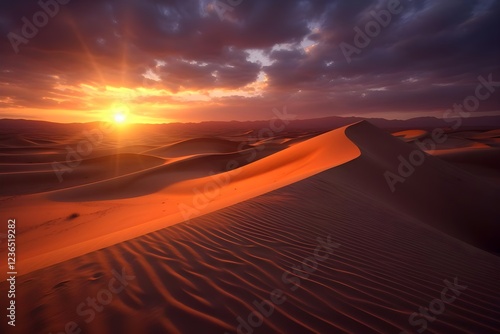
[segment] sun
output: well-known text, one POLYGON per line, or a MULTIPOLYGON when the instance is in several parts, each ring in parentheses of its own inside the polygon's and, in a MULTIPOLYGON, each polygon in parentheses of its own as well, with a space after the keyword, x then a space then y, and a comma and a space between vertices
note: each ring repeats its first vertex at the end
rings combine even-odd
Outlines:
POLYGON ((126 114, 125 114, 121 112, 116 112, 114 115, 114 119, 115 123, 121 124, 125 123, 127 118, 126 114))
POLYGON ((128 106, 124 104, 116 104, 110 108, 110 115, 115 124, 123 124, 128 122, 129 110, 128 106))

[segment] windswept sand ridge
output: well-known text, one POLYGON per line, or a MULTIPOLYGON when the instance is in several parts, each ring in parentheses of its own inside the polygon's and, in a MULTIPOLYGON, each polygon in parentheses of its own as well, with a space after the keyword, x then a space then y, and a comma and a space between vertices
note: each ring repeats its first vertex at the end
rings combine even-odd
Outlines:
POLYGON ((13 163, 0 163, 0 173, 8 173, 31 172, 39 172, 48 171, 52 170, 52 164, 50 163, 17 163, 19 164, 13 163))
POLYGON ((249 147, 244 143, 216 138, 197 138, 183 141, 162 147, 142 152, 145 154, 157 156, 166 158, 170 158, 200 154, 215 153, 233 153, 249 147))
POLYGON ((304 141, 312 138, 320 134, 318 133, 313 133, 311 134, 301 135, 295 138, 290 138, 283 141, 283 143, 288 145, 291 146, 304 141))
MULTIPOLYGON (((235 203, 273 190, 293 183, 331 168, 339 166, 358 157, 361 153, 357 146, 346 136, 345 132, 349 125, 323 134, 288 148, 275 154, 238 169, 229 171, 225 176, 230 180, 230 184, 219 188, 220 197, 213 201, 213 206, 219 208, 224 207, 225 198, 239 199, 235 203)), ((210 176, 197 180, 191 180, 174 185, 170 191, 184 193, 188 188, 190 192, 201 185, 212 183, 210 176)), ((350 125, 354 128, 358 125, 350 125)))
POLYGON ((472 140, 460 137, 449 136, 445 142, 436 144, 435 153, 443 152, 448 151, 448 152, 452 150, 456 151, 464 149, 476 149, 491 148, 488 145, 476 140, 472 140))
POLYGON ((38 145, 36 142, 31 140, 27 139, 21 135, 15 135, 11 134, 5 135, 1 134, 3 135, 0 135, 0 147, 4 148, 8 148, 12 147, 15 148, 30 147, 38 145))
MULTIPOLYGON (((165 160, 157 157, 154 157, 141 154, 129 153, 113 153, 113 154, 98 156, 100 157, 82 159, 82 161, 78 166, 78 168, 82 166, 87 166, 98 169, 100 167, 113 169, 117 167, 120 169, 138 165, 148 169, 149 163, 154 162, 159 164, 165 162, 165 160)), ((24 163, 20 164, 4 163, 0 163, 0 173, 6 173, 46 171, 53 171, 53 164, 54 162, 68 165, 68 161, 72 164, 76 163, 72 160, 66 161, 62 160, 60 161, 54 161, 50 163, 24 163)))
MULTIPOLYGON (((64 162, 54 171, 54 164, 18 165, 10 165, 10 168, 29 169, 26 171, 0 173, 0 184, 2 184, 2 188, 0 188, 0 196, 12 195, 31 194, 66 188, 99 181, 142 170, 163 164, 164 160, 156 157, 134 154, 116 154, 97 158, 84 159, 76 168, 70 168, 71 164, 64 162), (42 169, 30 171, 29 168, 42 169), (60 183, 57 172, 60 176, 62 181, 60 183)), ((0 170, 2 170, 3 165, 0 165, 0 170)))
MULTIPOLYGON (((4 140, 0 139, 0 168, 4 165, 20 165, 20 171, 24 171, 22 165, 35 164, 50 164, 54 162, 66 162, 67 158, 74 159, 75 154, 82 156, 83 160, 129 153, 136 154, 153 149, 159 145, 146 145, 147 140, 139 141, 135 139, 131 140, 124 138, 118 133, 108 137, 92 137, 85 133, 81 133, 63 136, 57 140, 47 140, 34 138, 24 140, 23 145, 15 145, 5 144, 13 141, 17 138, 8 137, 4 140)), ((35 137, 37 135, 33 134, 31 136, 35 137)))
POLYGON ((407 130, 403 131, 400 131, 392 134, 393 136, 398 137, 402 139, 406 142, 410 142, 424 137, 428 135, 428 132, 424 130, 407 130))
MULTIPOLYGON (((24 148, 21 153, 16 147, 17 152, 5 153, 0 153, 0 163, 7 164, 30 164, 51 163, 55 161, 63 161, 66 157, 67 152, 62 149, 48 148, 40 148, 36 149, 28 148, 24 148)), ((2 152, 9 152, 8 150, 2 149, 2 152)))
MULTIPOLYGON (((16 333, 61 332, 67 322, 74 321, 86 333, 198 333, 201 327, 207 333, 235 333, 239 317, 246 319, 256 309, 253 303, 269 300, 272 290, 280 289, 286 298, 254 333, 398 333, 403 330, 413 333, 422 327, 409 325, 409 316, 439 297, 446 286, 443 280, 454 281, 467 288, 434 320, 425 322, 429 332, 442 334, 459 332, 498 333, 500 322, 498 282, 500 278, 500 261, 498 257, 467 245, 401 213, 383 199, 377 199, 340 181, 343 174, 335 168, 296 183, 205 216, 115 245, 18 278, 18 318, 33 320, 17 322, 16 333), (112 270, 123 272, 131 276, 127 286, 87 324, 90 307, 85 305, 80 316, 75 309, 89 297, 94 297, 113 280, 112 270), (330 248, 329 258, 324 261, 306 279, 291 274, 293 266, 300 266, 304 259, 312 256, 320 238, 324 239, 329 237, 340 246, 330 248), (300 288, 292 290, 296 280, 300 278, 300 288)), ((6 295, 7 285, 4 281, 0 286, 0 295, 6 295)), ((0 328, 6 329, 6 322, 0 322, 0 328)), ((340 167, 349 167, 354 161, 340 167)), ((448 298, 454 295, 449 289, 448 298)), ((1 308, 6 306, 3 298, 1 308)))
POLYGON ((500 129, 496 129, 494 130, 479 132, 472 132, 466 135, 467 138, 474 139, 483 139, 500 138, 500 129))
MULTIPOLYGON (((490 182, 500 185, 500 175, 497 170, 500 170, 500 145, 499 130, 492 130, 490 131, 464 131, 448 133, 448 139, 443 143, 433 142, 437 149, 427 150, 426 152, 455 165, 477 176, 485 178, 490 182)), ((428 134, 417 139, 421 142, 433 139, 428 134)), ((393 133, 394 136, 402 135, 406 135, 407 131, 403 131, 398 133, 393 133)), ((403 140, 410 143, 416 139, 406 140, 408 139, 403 140)))
MULTIPOLYGON (((446 133, 446 140, 443 142, 434 142, 435 146, 434 150, 428 150, 429 153, 434 155, 441 154, 445 154, 453 152, 458 152, 468 150, 477 150, 500 147, 500 140, 497 136, 497 130, 490 131, 481 132, 477 131, 459 132, 446 133)), ((392 134, 396 137, 401 137, 406 142, 410 142, 432 140, 432 136, 430 132, 415 130, 405 131, 392 134), (420 136, 416 136, 419 132, 420 136), (415 133, 415 136, 411 136, 415 133)))
POLYGON ((6 157, 16 155, 39 154, 54 155, 64 151, 65 150, 52 146, 48 147, 44 146, 37 146, 31 145, 33 146, 19 147, 4 147, 0 148, 2 152, 2 157, 6 157))
POLYGON ((269 147, 269 145, 261 150, 257 150, 249 149, 235 153, 221 154, 208 154, 189 157, 159 165, 153 166, 147 170, 141 169, 136 172, 120 177, 116 177, 96 183, 88 184, 58 192, 47 194, 50 199, 64 202, 108 200, 138 197, 158 192, 172 185, 186 180, 203 178, 210 174, 217 174, 227 172, 228 161, 233 162, 235 166, 243 166, 273 154, 281 150, 281 147, 269 147))
MULTIPOLYGON (((236 186, 239 181, 251 180, 252 184, 243 184, 238 193, 244 199, 255 196, 247 194, 261 187, 261 194, 269 191, 356 158, 360 154, 354 144, 347 139, 344 133, 345 127, 314 138, 262 159, 254 161, 238 169, 227 172, 226 178, 231 179, 231 187, 236 186), (257 175, 260 179, 252 179, 257 175)), ((61 201, 87 201, 97 195, 99 199, 114 199, 140 196, 159 191, 164 188, 175 184, 174 190, 170 189, 166 193, 179 193, 190 194, 195 187, 211 182, 210 171, 215 171, 223 172, 228 161, 236 161, 235 167, 242 166, 237 159, 247 158, 237 153, 228 155, 215 155, 196 157, 146 171, 99 183, 47 194, 51 199, 61 201), (203 167, 206 163, 210 164, 210 168, 203 167)), ((228 187, 221 187, 221 193, 225 191, 232 192, 228 187)), ((225 200, 225 196, 221 194, 218 199, 225 200)))

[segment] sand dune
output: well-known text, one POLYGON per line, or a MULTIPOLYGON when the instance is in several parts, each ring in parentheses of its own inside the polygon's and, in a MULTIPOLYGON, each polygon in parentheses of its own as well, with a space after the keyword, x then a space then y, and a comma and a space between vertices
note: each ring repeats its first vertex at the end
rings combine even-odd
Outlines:
POLYGON ((62 168, 69 170, 61 174, 61 181, 60 183, 52 163, 38 164, 16 164, 0 165, 0 184, 2 184, 0 191, 0 195, 17 195, 38 193, 81 185, 95 182, 142 170, 163 164, 164 160, 155 157, 135 154, 116 154, 97 158, 84 159, 76 168, 70 168, 68 164, 64 164, 62 168), (13 173, 12 170, 18 170, 13 173))
POLYGON ((217 153, 229 153, 236 152, 240 150, 248 148, 248 145, 242 145, 238 142, 216 138, 197 138, 179 142, 163 147, 143 152, 146 154, 168 158, 184 156, 189 156, 198 154, 217 153))
MULTIPOLYGON (((38 247, 21 251, 26 263, 26 272, 125 240, 229 206, 293 183, 355 159, 347 169, 337 167, 344 183, 366 190, 375 198, 382 198, 410 216, 414 216, 447 233, 482 248, 497 251, 496 240, 499 234, 495 217, 499 217, 499 210, 489 200, 498 196, 499 188, 428 155, 425 164, 399 186, 398 192, 393 195, 384 177, 385 170, 398 171, 398 155, 410 155, 412 147, 364 122, 320 135, 277 152, 270 151, 246 156, 239 153, 201 155, 143 169, 120 176, 52 192, 10 199, 1 205, 13 213, 23 207, 44 208, 49 212, 42 215, 29 212, 21 213, 20 219, 27 222, 26 231, 20 236, 38 247), (103 215, 115 223, 104 228, 96 218, 103 215), (77 212, 80 217, 73 222, 67 223, 65 218, 77 212), (75 228, 59 231, 62 224, 76 224, 75 228), (442 204, 442 198, 447 198, 446 203, 442 204)), ((157 158, 146 158, 157 164, 157 158)), ((85 169, 81 169, 77 173, 84 173, 85 169)))
MULTIPOLYGON (((64 260, 186 220, 186 212, 193 218, 248 199, 284 186, 356 158, 359 154, 357 147, 346 137, 344 127, 316 137, 258 160, 258 152, 250 152, 250 157, 237 153, 226 155, 211 155, 195 157, 105 180, 67 189, 9 199, 0 204, 9 212, 19 212, 18 217, 26 226, 19 238, 34 247, 18 250, 26 273, 64 260), (212 172, 216 173, 221 180, 231 180, 226 184, 216 187, 218 194, 205 205, 192 207, 197 192, 214 183, 212 172), (104 216, 114 223, 104 226, 98 218, 104 216), (22 212, 21 207, 32 207, 34 212, 22 212), (78 213, 78 218, 68 222, 67 217, 78 213), (244 164, 241 168, 227 171, 228 160, 232 169, 244 164), (72 229, 61 229, 67 224, 72 224, 72 229)), ((264 156, 271 153, 262 150, 264 156)))
MULTIPOLYGON (((465 132, 451 133, 447 135, 447 140, 441 143, 435 142, 436 147, 429 153, 434 154, 448 154, 448 153, 465 151, 486 149, 499 147, 498 146, 499 139, 495 137, 496 131, 476 132, 470 132, 465 132)), ((428 134, 418 139, 423 141, 431 138, 432 137, 428 134)))
MULTIPOLYGON (((246 193, 255 191, 256 187, 262 186, 263 193, 326 169, 333 167, 357 157, 359 153, 355 145, 346 138, 344 132, 345 128, 341 128, 285 150, 274 154, 264 159, 258 159, 258 150, 254 150, 249 158, 242 155, 245 151, 227 155, 208 155, 184 160, 151 170, 111 180, 97 184, 76 188, 47 195, 54 200, 88 201, 98 194, 98 199, 108 199, 134 197, 160 191, 169 185, 178 184, 173 192, 189 192, 196 187, 210 182, 209 172, 216 174, 224 171, 229 161, 234 162, 234 167, 242 167, 235 171, 229 171, 226 176, 220 176, 231 180, 231 186, 236 186, 239 181, 251 179, 253 186, 245 184, 238 193, 245 199, 249 197, 246 193), (245 167, 244 159, 252 163, 245 167), (108 193, 113 193, 108 197, 103 197, 108 193), (313 159, 314 163, 306 163, 313 159), (188 182, 181 181, 192 180, 188 182)), ((220 187, 223 192, 226 187, 220 187)), ((218 197, 224 199, 224 195, 218 197)))
MULTIPOLYGON (((308 179, 205 216, 43 269, 20 278, 18 300, 23 301, 19 317, 33 321, 19 323, 18 332, 23 333, 61 331, 67 322, 75 322, 85 333, 196 333, 201 328, 208 333, 237 333, 238 316, 247 321, 248 315, 257 309, 254 303, 270 299, 270 293, 276 289, 283 291, 286 301, 275 309, 262 326, 255 329, 255 333, 398 333, 403 329, 411 333, 421 328, 409 325, 408 317, 437 298, 446 286, 442 281, 456 278, 468 288, 433 322, 427 321, 428 331, 438 333, 472 332, 477 333, 495 333, 500 325, 498 280, 500 261, 498 257, 476 249, 400 212, 383 200, 377 199, 343 183, 337 169, 331 169, 308 179), (86 313, 79 315, 76 308, 88 298, 97 296, 113 278, 113 270, 121 273, 123 269, 131 278, 126 287, 90 322, 89 305, 82 308, 86 313), (319 238, 328 238, 340 245, 332 248, 328 259, 320 263, 309 276, 306 272, 293 274, 293 269, 313 254, 319 238)), ((6 285, 1 284, 0 293, 5 293, 6 285)))
MULTIPOLYGON (((463 131, 450 133, 448 139, 443 143, 434 142, 435 149, 425 151, 443 160, 451 163, 455 166, 472 174, 486 179, 489 182, 500 186, 500 176, 498 172, 500 169, 500 139, 498 130, 492 130, 488 131, 463 131)), ((430 135, 419 138, 420 141, 431 140, 430 135)))
MULTIPOLYGON (((189 157, 160 165, 156 167, 147 169, 142 169, 135 173, 130 173, 122 177, 118 177, 106 180, 102 182, 87 184, 80 187, 73 187, 65 191, 56 192, 46 195, 52 200, 69 202, 122 199, 142 196, 158 192, 168 187, 186 180, 203 178, 210 174, 219 174, 227 171, 228 161, 232 161, 238 166, 244 166, 251 161, 261 159, 278 151, 281 149, 271 148, 268 147, 264 150, 255 151, 253 150, 244 150, 236 153, 222 154, 209 154, 189 157)), ((198 179, 196 183, 202 183, 198 179)))
POLYGON ((428 132, 424 130, 404 130, 406 131, 402 131, 396 132, 392 134, 393 136, 398 137, 402 139, 406 142, 410 142, 424 137, 428 135, 428 132))
MULTIPOLYGON (((168 145, 157 145, 152 138, 146 146, 123 141, 123 146, 104 145, 70 174, 62 184, 55 182, 49 163, 23 164, 10 160, 0 162, 0 180, 2 184, 0 219, 7 220, 7 213, 16 213, 18 244, 30 246, 17 249, 19 272, 19 319, 34 319, 19 323, 18 333, 60 332, 69 321, 75 321, 80 328, 89 333, 193 333, 202 328, 207 332, 236 332, 240 321, 256 309, 254 301, 267 300, 274 289, 282 290, 286 299, 255 332, 270 333, 381 333, 418 330, 409 321, 410 316, 439 296, 446 283, 456 277, 468 288, 434 321, 426 321, 429 332, 443 333, 460 332, 495 333, 499 327, 500 294, 496 286, 500 277, 499 240, 500 209, 492 199, 500 198, 500 185, 490 181, 498 178, 498 149, 483 142, 493 140, 496 132, 486 135, 458 134, 434 156, 416 150, 415 139, 408 143, 364 121, 325 133, 289 134, 244 146, 241 140, 210 138, 178 141, 168 145), (136 277, 90 322, 75 310, 90 296, 96 296, 121 269, 136 277), (312 272, 292 270, 313 254, 320 241, 330 236, 333 243, 327 256, 312 272), (401 158, 409 160, 416 151, 424 161, 391 190, 384 173, 401 173, 401 158), (446 146, 454 147, 459 151, 444 153, 446 146), (476 143, 482 143, 489 148, 477 149, 476 143), (297 290, 293 282, 301 282, 297 290)), ((7 283, 0 283, 0 295, 6 294, 7 283)), ((50 149, 50 145, 37 144, 40 149, 50 149)), ((417 140, 429 138, 421 132, 417 140)), ((20 150, 18 156, 30 159, 20 150)), ((7 257, 3 248, 0 257, 7 257)))
POLYGON ((35 145, 37 145, 37 143, 24 137, 20 135, 14 135, 10 134, 8 135, 4 135, 0 136, 0 145, 2 148, 17 147, 31 147, 35 145))
POLYGON ((498 129, 494 129, 496 130, 485 131, 477 132, 479 131, 474 132, 472 132, 466 137, 473 139, 485 139, 496 138, 500 138, 500 130, 498 129))

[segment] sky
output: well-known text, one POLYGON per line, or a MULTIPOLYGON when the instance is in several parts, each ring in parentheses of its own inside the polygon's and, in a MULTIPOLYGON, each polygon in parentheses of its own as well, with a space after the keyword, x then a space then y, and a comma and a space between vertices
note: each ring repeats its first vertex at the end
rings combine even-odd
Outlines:
MULTIPOLYGON (((490 0, 162 0, 22 0, 0 1, 0 118, 19 118, 63 122, 83 122, 109 120, 119 114, 132 122, 155 123, 273 119, 273 108, 285 109, 302 119, 335 116, 385 117, 391 119, 404 119, 422 116, 442 116, 445 111, 474 93, 480 76, 500 82, 500 1, 490 0)), ((475 115, 498 115, 500 110, 500 92, 481 102, 475 115)))

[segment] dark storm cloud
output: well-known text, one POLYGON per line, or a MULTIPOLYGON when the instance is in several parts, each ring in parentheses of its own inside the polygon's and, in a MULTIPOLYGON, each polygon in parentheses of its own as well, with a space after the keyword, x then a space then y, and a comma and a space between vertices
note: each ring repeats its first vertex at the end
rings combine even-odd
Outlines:
MULTIPOLYGON (((272 103, 293 103, 304 110, 303 118, 314 107, 314 117, 333 113, 386 111, 391 112, 444 110, 473 92, 479 75, 493 74, 493 78, 500 82, 500 37, 500 2, 492 0, 401 0, 401 13, 391 16, 391 22, 348 62, 340 46, 343 42, 354 45, 355 27, 364 30, 366 23, 373 19, 372 13, 387 9, 388 0, 349 0, 244 0, 221 20, 211 0, 189 1, 132 0, 94 1, 71 0, 67 5, 59 5, 59 12, 26 44, 18 44, 19 52, 15 53, 7 35, 12 31, 22 37, 23 16, 31 20, 41 8, 37 0, 0 3, 0 100, 3 106, 53 108, 62 104, 52 102, 51 97, 61 100, 72 98, 54 89, 58 85, 77 86, 84 83, 92 86, 163 87, 173 92, 216 88, 233 89, 244 87, 257 79, 261 71, 267 74, 268 86, 262 97, 249 99, 221 99, 229 107, 249 103, 254 110, 272 103), (273 63, 262 65, 248 60, 246 50, 261 50, 273 63), (156 81, 142 76, 149 71, 152 78, 162 79, 156 81)), ((481 110, 499 110, 500 102, 498 95, 481 105, 481 110)), ((84 108, 85 104, 75 95, 74 108, 84 108)), ((200 108, 198 119, 210 119, 210 109, 204 117, 200 108)), ((256 118, 266 116, 255 114, 256 118)))

